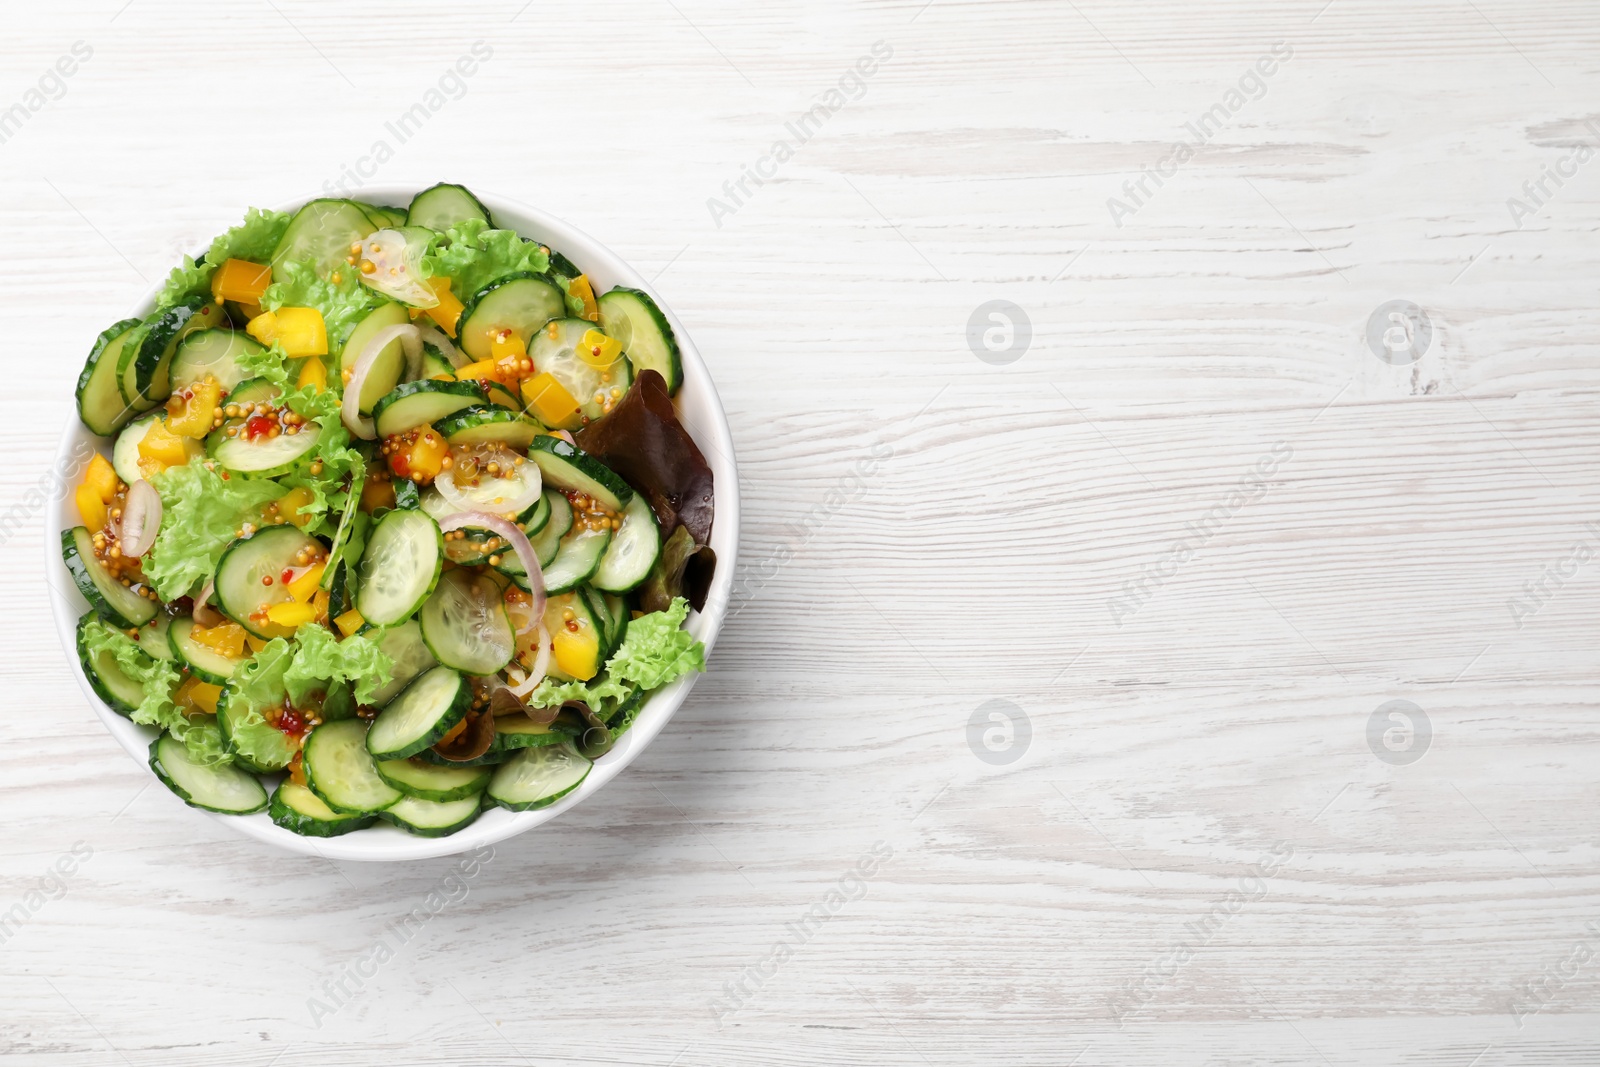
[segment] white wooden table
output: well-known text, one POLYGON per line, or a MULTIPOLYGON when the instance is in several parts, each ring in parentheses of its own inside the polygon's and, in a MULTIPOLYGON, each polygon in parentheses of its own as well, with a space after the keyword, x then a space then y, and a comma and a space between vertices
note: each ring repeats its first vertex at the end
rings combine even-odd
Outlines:
MULTIPOLYGON (((1596 232, 1600 227, 1599 78, 1600 13, 1591 0, 922 3, 715 5, 701 1, 434 5, 103 1, 13 7, 0 48, 0 111, 19 103, 0 151, 0 321, 7 337, 0 511, 26 520, 1 548, 6 699, 0 725, 0 907, 27 913, 0 946, 0 1056, 26 1064, 243 1065, 493 1064, 808 1065, 1585 1065, 1600 1062, 1598 562, 1596 232), (458 180, 556 210, 640 266, 695 333, 731 413, 744 482, 746 587, 706 677, 656 745, 596 799, 462 874, 453 860, 389 868, 308 861, 265 851, 181 806, 107 737, 79 696, 47 621, 37 500, 84 350, 172 262, 258 203, 336 187, 344 168, 390 184, 458 180), (1387 363, 1367 344, 1368 316, 1394 299, 1419 305, 1431 331, 1419 360, 1387 363), (1005 322, 969 316, 993 299, 1021 307, 1032 333, 1007 349, 1005 322)), ((1402 316, 1377 325, 1408 361, 1423 338, 1402 316)))

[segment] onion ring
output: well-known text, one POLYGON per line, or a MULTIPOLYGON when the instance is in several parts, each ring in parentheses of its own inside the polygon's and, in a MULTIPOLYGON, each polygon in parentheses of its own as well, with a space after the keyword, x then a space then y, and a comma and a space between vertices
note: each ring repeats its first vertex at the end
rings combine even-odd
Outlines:
POLYGON ((542 491, 542 480, 538 475, 538 468, 533 464, 526 464, 524 469, 532 467, 533 483, 519 495, 492 502, 471 499, 456 483, 454 469, 443 470, 434 478, 434 485, 446 502, 459 511, 479 511, 492 506, 495 513, 517 516, 539 501, 542 491))
POLYGON ((214 592, 214 578, 208 578, 194 602, 192 610, 192 618, 197 625, 207 628, 220 625, 227 619, 215 609, 208 606, 208 601, 214 592))
POLYGON ((364 440, 374 440, 377 436, 375 421, 360 414, 360 393, 374 362, 383 349, 397 339, 401 341, 408 365, 420 367, 421 347, 420 330, 413 324, 400 324, 382 329, 371 338, 354 363, 350 380, 345 384, 341 412, 342 420, 351 433, 364 440))
POLYGON ((138 479, 129 487, 123 507, 119 537, 120 551, 126 557, 139 557, 149 551, 155 541, 163 513, 162 503, 156 489, 146 480, 138 479))
POLYGON ((515 552, 526 570, 532 599, 531 612, 535 619, 542 619, 546 601, 545 583, 536 553, 524 532, 518 525, 500 516, 478 511, 463 511, 440 520, 439 525, 442 532, 449 532, 467 527, 487 529, 504 538, 515 552))

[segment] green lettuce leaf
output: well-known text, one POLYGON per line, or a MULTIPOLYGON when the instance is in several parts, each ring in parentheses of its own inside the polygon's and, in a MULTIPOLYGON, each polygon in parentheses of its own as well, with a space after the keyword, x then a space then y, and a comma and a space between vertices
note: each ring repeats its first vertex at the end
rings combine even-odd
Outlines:
POLYGON ((264 709, 281 705, 287 696, 291 704, 298 707, 313 693, 330 693, 343 684, 353 685, 357 702, 366 703, 390 677, 394 662, 372 642, 358 636, 340 640, 324 626, 309 624, 300 627, 292 639, 273 638, 254 658, 236 671, 227 688, 234 746, 247 758, 268 766, 282 764, 289 756, 284 735, 265 720, 264 709))
POLYGON ((157 300, 157 307, 173 306, 191 293, 208 289, 215 269, 231 257, 263 263, 269 260, 292 216, 279 212, 250 208, 243 222, 214 239, 201 264, 186 256, 180 265, 171 272, 157 300))
MULTIPOLYGON (((331 352, 338 353, 354 327, 370 312, 385 302, 385 298, 359 282, 359 272, 353 269, 335 271, 340 281, 320 275, 314 258, 280 264, 277 270, 285 276, 268 287, 260 303, 264 310, 274 311, 281 307, 314 307, 320 311, 324 319, 331 352)), ((330 382, 337 377, 334 366, 330 365, 330 382)))
POLYGON ((293 646, 289 640, 276 638, 269 641, 251 660, 237 668, 227 688, 230 716, 230 732, 234 747, 243 757, 263 766, 280 766, 293 755, 284 734, 265 720, 263 709, 281 704, 285 694, 284 676, 292 662, 293 646))
POLYGON ((424 277, 448 276, 452 282, 451 292, 465 303, 483 287, 510 274, 521 272, 543 273, 549 266, 548 251, 535 242, 525 241, 516 231, 493 229, 481 220, 472 219, 450 228, 423 256, 422 269, 424 277))
POLYGON ((606 701, 622 702, 632 695, 635 687, 612 678, 603 672, 588 682, 579 681, 559 682, 548 678, 535 688, 525 701, 530 707, 544 708, 560 705, 569 700, 581 701, 596 710, 601 709, 606 701))
POLYGON ((394 664, 392 658, 383 652, 375 642, 353 637, 340 640, 330 630, 318 625, 304 625, 296 631, 295 639, 297 646, 293 661, 284 673, 283 681, 291 701, 298 704, 310 692, 329 689, 330 683, 341 681, 353 684, 356 703, 369 704, 379 688, 389 680, 394 664))
MULTIPOLYGON (((607 700, 622 704, 636 692, 654 690, 687 673, 705 671, 704 645, 680 627, 687 617, 688 602, 676 597, 667 610, 643 615, 630 623, 622 644, 607 663, 604 671, 588 682, 577 681, 561 683, 548 679, 535 688, 525 702, 532 707, 548 707, 558 705, 568 700, 581 700, 604 717, 603 705, 607 700)), ((632 714, 618 732, 632 722, 632 714)))
POLYGON ((144 565, 144 574, 164 601, 194 593, 214 572, 224 549, 235 538, 242 523, 256 518, 262 505, 283 495, 283 487, 268 479, 225 478, 199 462, 169 468, 150 479, 162 501, 162 519, 154 545, 144 565))
POLYGON ((127 635, 96 618, 86 624, 83 631, 84 645, 92 658, 107 651, 125 675, 143 685, 144 697, 129 717, 136 723, 165 729, 186 746, 191 758, 203 764, 227 763, 232 760, 222 748, 219 734, 214 730, 204 730, 200 720, 190 721, 171 699, 182 677, 172 664, 157 660, 147 654, 127 635))

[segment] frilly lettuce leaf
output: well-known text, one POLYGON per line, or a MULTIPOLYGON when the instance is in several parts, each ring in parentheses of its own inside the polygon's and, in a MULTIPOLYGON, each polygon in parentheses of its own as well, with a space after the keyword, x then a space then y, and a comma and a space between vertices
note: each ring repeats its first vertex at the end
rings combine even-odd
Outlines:
POLYGON ((424 277, 448 276, 452 282, 451 292, 464 303, 485 286, 499 279, 518 272, 543 273, 549 266, 549 252, 536 242, 526 241, 515 231, 490 228, 483 220, 471 219, 451 228, 431 246, 421 262, 424 277))
POLYGON ((705 671, 704 645, 681 628, 689 610, 687 600, 674 598, 668 610, 642 615, 630 623, 622 644, 607 663, 603 672, 589 682, 559 682, 547 680, 534 689, 525 702, 534 707, 551 707, 569 700, 580 700, 599 712, 605 701, 626 702, 635 692, 654 690, 687 673, 705 671))
POLYGON ((179 267, 173 269, 157 299, 157 307, 174 306, 190 293, 207 289, 215 269, 231 257, 265 263, 271 256, 292 216, 279 212, 251 208, 243 222, 214 239, 201 265, 186 255, 179 267))
POLYGON ((278 483, 265 479, 227 478, 197 462, 169 468, 150 479, 161 499, 163 515, 156 540, 144 564, 143 572, 163 601, 194 593, 213 574, 224 549, 236 536, 242 522, 255 520, 260 506, 283 495, 284 490, 278 483))
POLYGON ((185 745, 192 759, 207 765, 231 762, 223 748, 219 734, 215 729, 206 730, 200 720, 191 721, 173 702, 172 696, 181 679, 179 672, 172 664, 157 660, 147 654, 127 635, 97 618, 83 625, 83 643, 91 658, 109 652, 123 673, 143 686, 145 695, 130 717, 135 723, 163 728, 185 745))
MULTIPOLYGON (((335 271, 327 277, 320 274, 317 262, 310 257, 299 261, 280 264, 276 269, 284 277, 269 286, 263 295, 261 305, 264 310, 272 311, 282 307, 313 307, 320 311, 324 319, 331 352, 338 353, 351 332, 364 316, 384 303, 386 299, 358 281, 360 273, 353 268, 335 271)), ((330 366, 330 382, 337 378, 336 363, 330 366)))
POLYGON ((307 625, 296 631, 297 651, 282 680, 292 701, 297 703, 312 691, 327 689, 330 683, 340 681, 352 683, 357 704, 369 704, 380 686, 388 681, 394 665, 393 660, 379 648, 377 643, 352 637, 340 640, 328 629, 317 625, 307 625))

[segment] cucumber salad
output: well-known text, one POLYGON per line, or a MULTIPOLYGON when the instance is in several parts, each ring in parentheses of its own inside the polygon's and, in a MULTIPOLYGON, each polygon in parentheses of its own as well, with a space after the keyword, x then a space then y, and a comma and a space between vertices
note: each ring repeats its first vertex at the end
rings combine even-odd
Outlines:
POLYGON ((90 608, 77 623, 77 655, 95 691, 113 710, 155 730, 149 766, 188 805, 232 815, 267 811, 276 825, 302 835, 333 837, 386 821, 417 835, 444 836, 466 827, 489 805, 520 812, 550 805, 576 788, 657 689, 704 666, 704 647, 682 628, 691 607, 702 608, 711 573, 712 473, 673 409, 684 372, 671 326, 647 293, 620 286, 597 296, 588 274, 556 250, 501 227, 465 187, 441 183, 402 207, 319 199, 291 214, 258 210, 172 272, 149 315, 116 323, 97 337, 76 387, 80 420, 108 444, 90 460, 74 499, 82 524, 62 534, 62 559, 90 608))

